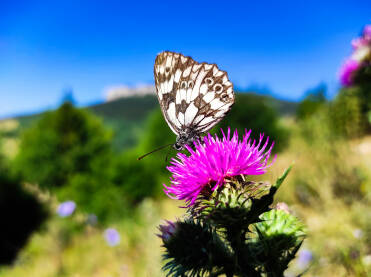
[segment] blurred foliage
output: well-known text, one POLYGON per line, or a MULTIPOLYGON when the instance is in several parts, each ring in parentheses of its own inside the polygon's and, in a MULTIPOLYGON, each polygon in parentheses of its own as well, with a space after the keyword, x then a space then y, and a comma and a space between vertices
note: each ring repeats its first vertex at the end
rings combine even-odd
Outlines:
POLYGON ((163 196, 162 183, 167 179, 168 173, 165 167, 169 164, 170 157, 175 155, 176 151, 170 145, 164 149, 155 152, 138 161, 137 158, 162 146, 175 143, 175 136, 167 125, 161 113, 160 109, 155 109, 149 116, 146 123, 145 132, 141 134, 137 147, 129 151, 125 151, 118 157, 116 166, 117 168, 114 178, 114 183, 120 183, 125 182, 123 189, 127 197, 131 203, 136 203, 145 197, 158 196, 163 196))
POLYGON ((102 170, 106 169, 110 153, 111 134, 107 132, 99 120, 87 112, 82 110, 77 109, 69 102, 65 102, 60 108, 53 112, 46 113, 38 122, 24 133, 21 139, 18 155, 16 159, 16 167, 22 174, 26 181, 36 183, 41 187, 48 188, 60 187, 68 184, 75 175, 83 173, 89 175, 95 174, 97 169, 102 170))
POLYGON ((146 124, 146 132, 140 136, 137 147, 121 153, 112 150, 112 139, 111 134, 103 125, 101 121, 86 110, 75 108, 71 102, 65 102, 60 108, 53 112, 48 112, 22 135, 18 154, 14 163, 16 171, 21 173, 25 181, 38 184, 41 188, 48 189, 55 193, 61 201, 72 200, 85 212, 94 213, 100 221, 107 222, 130 214, 130 210, 145 198, 163 195, 161 183, 166 179, 167 174, 166 167, 167 163, 166 156, 167 152, 174 154, 175 150, 169 146, 166 150, 154 153, 140 161, 136 160, 139 156, 167 143, 175 143, 175 138, 163 118, 159 109, 150 115, 146 124))
POLYGON ((326 87, 322 85, 320 87, 308 92, 306 96, 303 101, 299 103, 296 113, 296 117, 300 120, 302 120, 311 116, 317 112, 321 107, 323 107, 326 102, 325 91, 326 93, 326 87))
POLYGON ((117 184, 112 183, 114 175, 114 157, 111 148, 111 132, 105 129, 101 121, 87 111, 75 108, 71 102, 64 102, 57 111, 45 113, 40 120, 23 133, 18 154, 14 162, 16 171, 21 173, 25 181, 38 184, 41 188, 48 189, 56 193, 60 200, 74 200, 85 212, 95 213, 100 220, 104 221, 122 216, 127 209, 127 203, 122 188, 123 183, 117 184))
MULTIPOLYGON (((370 92, 371 86, 371 62, 369 61, 365 61, 362 67, 358 69, 354 77, 354 84, 363 88, 364 88, 365 93, 366 92, 364 96, 371 100, 371 96, 369 92, 370 92)), ((371 105, 370 101, 368 101, 368 106, 371 107, 371 105)))
MULTIPOLYGON (((296 115, 297 119, 302 120, 308 119, 313 116, 319 113, 319 117, 322 117, 326 122, 321 124, 327 126, 333 132, 333 136, 340 136, 346 138, 358 138, 366 134, 371 132, 371 122, 369 119, 371 108, 371 85, 366 73, 357 75, 358 80, 356 85, 349 87, 343 87, 332 102, 326 102, 325 91, 326 89, 324 85, 321 85, 317 88, 308 92, 306 97, 298 106, 296 115)), ((304 126, 307 125, 304 121, 304 126)))
POLYGON ((345 87, 341 89, 330 107, 332 121, 336 132, 349 138, 353 138, 362 136, 371 133, 371 122, 370 118, 371 106, 371 65, 366 64, 359 69, 354 77, 354 85, 350 87, 345 87))
POLYGON ((40 228, 42 224, 48 217, 48 212, 42 203, 30 192, 25 189, 21 184, 19 178, 13 175, 5 163, 5 159, 0 155, 0 218, 2 223, 0 230, 0 264, 9 264, 13 262, 17 256, 20 250, 24 247, 32 233, 40 228))
POLYGON ((363 135, 370 130, 370 124, 367 117, 366 113, 366 109, 365 105, 369 104, 365 100, 363 96, 364 93, 360 87, 351 87, 347 88, 342 88, 330 106, 330 117, 332 121, 333 130, 338 134, 346 137, 351 138, 359 137, 363 135))
POLYGON ((105 125, 113 129, 115 133, 113 140, 113 148, 116 150, 128 149, 136 146, 141 137, 148 118, 153 111, 158 107, 158 102, 157 97, 150 95, 145 96, 139 96, 119 99, 91 106, 87 109, 102 118, 105 125))
POLYGON ((252 129, 252 137, 258 140, 260 133, 263 133, 271 139, 269 140, 275 141, 274 151, 282 151, 287 146, 289 139, 289 131, 280 124, 278 115, 274 108, 270 106, 264 98, 249 94, 237 94, 236 97, 235 103, 231 110, 228 114, 213 130, 219 134, 221 127, 225 132, 229 126, 232 130, 237 129, 240 135, 245 134, 245 129, 252 129))

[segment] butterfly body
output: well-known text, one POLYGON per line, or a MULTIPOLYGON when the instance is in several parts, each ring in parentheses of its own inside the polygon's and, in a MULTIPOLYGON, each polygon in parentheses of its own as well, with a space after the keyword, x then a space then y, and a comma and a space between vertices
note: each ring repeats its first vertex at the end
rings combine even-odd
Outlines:
POLYGON ((156 90, 161 109, 165 119, 171 129, 177 136, 174 148, 178 150, 183 150, 185 145, 193 146, 193 142, 200 139, 200 135, 209 130, 219 122, 226 114, 230 109, 234 102, 233 84, 229 80, 226 72, 218 69, 216 64, 198 63, 191 58, 178 53, 166 51, 161 53, 156 57, 154 71, 156 90))
POLYGON ((194 141, 196 141, 200 139, 200 134, 194 130, 193 130, 189 128, 183 131, 180 131, 180 132, 177 136, 175 144, 173 145, 174 149, 178 150, 179 151, 183 149, 185 145, 189 145, 192 146, 194 141))

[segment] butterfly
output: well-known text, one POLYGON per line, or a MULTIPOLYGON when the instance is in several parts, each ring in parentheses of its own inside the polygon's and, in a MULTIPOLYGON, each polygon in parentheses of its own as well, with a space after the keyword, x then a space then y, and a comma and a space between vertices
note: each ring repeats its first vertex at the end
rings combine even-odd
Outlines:
POLYGON ((235 96, 233 89, 233 85, 228 78, 227 72, 220 70, 216 64, 200 63, 196 62, 190 57, 178 53, 165 51, 157 55, 154 66, 154 73, 156 92, 163 115, 170 128, 177 136, 173 147, 179 151, 183 149, 185 145, 193 146, 193 142, 200 139, 201 134, 209 130, 217 124, 229 111, 234 103, 235 96))

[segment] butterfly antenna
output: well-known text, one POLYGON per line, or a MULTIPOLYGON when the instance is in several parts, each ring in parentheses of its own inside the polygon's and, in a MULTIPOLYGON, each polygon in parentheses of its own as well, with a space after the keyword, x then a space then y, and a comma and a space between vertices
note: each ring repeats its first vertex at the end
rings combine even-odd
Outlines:
POLYGON ((168 162, 168 159, 171 149, 170 147, 165 158, 165 162, 168 162))
POLYGON ((166 145, 165 145, 155 149, 152 151, 141 156, 136 159, 139 160, 140 160, 149 155, 153 153, 169 146, 174 145, 172 144, 168 144, 166 145))

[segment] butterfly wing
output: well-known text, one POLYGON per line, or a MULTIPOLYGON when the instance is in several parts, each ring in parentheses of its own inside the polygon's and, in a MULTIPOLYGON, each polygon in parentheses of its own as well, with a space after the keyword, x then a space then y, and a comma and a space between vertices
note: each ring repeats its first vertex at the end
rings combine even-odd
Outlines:
POLYGON ((198 63, 191 58, 178 53, 166 51, 159 54, 156 58, 154 69, 155 83, 158 97, 162 112, 169 126, 175 134, 191 129, 199 133, 205 132, 217 124, 225 115, 230 109, 234 102, 233 84, 229 80, 226 72, 218 69, 216 64, 198 63))

